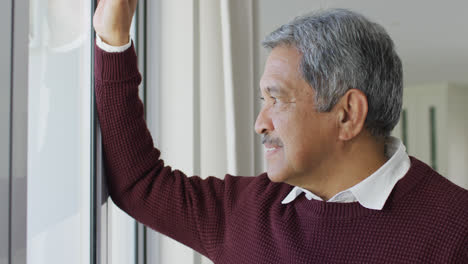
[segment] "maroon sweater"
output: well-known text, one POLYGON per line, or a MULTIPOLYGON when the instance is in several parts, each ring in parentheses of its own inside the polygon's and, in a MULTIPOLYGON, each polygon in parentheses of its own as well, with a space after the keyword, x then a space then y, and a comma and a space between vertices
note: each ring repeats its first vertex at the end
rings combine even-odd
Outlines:
POLYGON ((138 96, 138 86, 141 80, 137 67, 137 59, 133 48, 121 53, 107 53, 96 47, 95 73, 97 106, 102 133, 106 174, 111 198, 123 210, 142 223, 189 246, 217 263, 231 263, 235 264, 254 263, 468 263, 468 192, 445 179, 422 162, 412 157, 410 170, 396 185, 382 211, 363 208, 359 203, 330 203, 314 200, 308 200, 302 195, 292 203, 284 205, 280 202, 293 189, 289 184, 271 182, 265 174, 254 177, 247 177, 226 175, 224 180, 212 177, 203 180, 197 176, 188 177, 182 172, 165 165, 160 158, 160 153, 154 146, 143 116, 143 106, 138 96))

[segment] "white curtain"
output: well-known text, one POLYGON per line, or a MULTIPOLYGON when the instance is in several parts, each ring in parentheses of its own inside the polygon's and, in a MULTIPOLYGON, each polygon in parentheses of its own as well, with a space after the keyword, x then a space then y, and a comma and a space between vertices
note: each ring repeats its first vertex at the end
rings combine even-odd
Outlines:
POLYGON ((221 176, 227 173, 235 175, 254 175, 254 117, 254 98, 255 88, 253 72, 253 36, 252 1, 204 0, 199 3, 199 29, 200 89, 200 103, 201 171, 202 175, 212 175, 221 176))
MULTIPOLYGON (((157 13, 150 9, 149 14, 159 13, 160 17, 153 20, 148 26, 150 34, 159 33, 149 51, 148 84, 148 106, 147 117, 156 145, 161 151, 166 164, 183 171, 188 175, 213 176, 223 178, 226 173, 249 176, 261 171, 263 164, 255 158, 257 138, 254 131, 255 111, 255 97, 257 86, 254 82, 254 51, 253 1, 203 0, 160 0, 157 13)), ((158 243, 159 251, 159 263, 212 263, 186 247, 170 239, 161 236, 158 243)))

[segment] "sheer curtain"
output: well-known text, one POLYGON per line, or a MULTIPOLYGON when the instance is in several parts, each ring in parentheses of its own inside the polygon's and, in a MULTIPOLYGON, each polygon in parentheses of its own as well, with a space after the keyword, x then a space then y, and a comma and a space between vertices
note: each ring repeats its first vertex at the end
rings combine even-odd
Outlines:
MULTIPOLYGON (((151 14, 159 13, 159 18, 148 25, 150 34, 157 34, 157 41, 149 46, 159 50, 148 57, 149 63, 148 74, 148 121, 156 146, 162 151, 162 157, 168 165, 181 170, 188 175, 213 176, 223 178, 226 173, 237 175, 255 175, 256 171, 262 171, 262 164, 256 164, 255 154, 258 143, 254 130, 255 112, 255 97, 257 86, 254 82, 253 1, 203 0, 194 1, 174 0, 160 0, 157 13, 150 9, 151 14)), ((161 235, 159 242, 159 263, 211 263, 207 260, 186 247, 161 235)))
POLYGON ((221 176, 227 172, 234 175, 254 175, 254 118, 255 88, 253 72, 253 40, 252 7, 251 1, 200 1, 200 48, 200 103, 201 171, 202 175, 212 175, 221 176))

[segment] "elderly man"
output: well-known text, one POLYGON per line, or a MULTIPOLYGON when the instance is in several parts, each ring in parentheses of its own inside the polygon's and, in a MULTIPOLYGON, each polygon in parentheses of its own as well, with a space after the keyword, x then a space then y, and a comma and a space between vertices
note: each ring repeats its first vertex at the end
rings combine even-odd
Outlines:
POLYGON ((323 11, 295 19, 267 36, 263 45, 271 50, 260 85, 264 102, 255 125, 256 132, 262 135, 266 146, 267 172, 256 177, 245 177, 226 175, 225 179, 190 177, 165 165, 154 147, 143 117, 142 105, 138 98, 138 85, 141 79, 137 66, 137 59, 129 38, 130 24, 137 0, 102 0, 96 12, 94 23, 98 36, 96 51, 96 98, 103 136, 103 142, 110 195, 118 206, 142 223, 191 247, 217 263, 428 263, 468 263, 468 191, 453 184, 416 158, 408 157, 401 142, 388 136, 399 119, 402 102, 402 66, 391 39, 382 27, 351 11, 336 9, 323 11))

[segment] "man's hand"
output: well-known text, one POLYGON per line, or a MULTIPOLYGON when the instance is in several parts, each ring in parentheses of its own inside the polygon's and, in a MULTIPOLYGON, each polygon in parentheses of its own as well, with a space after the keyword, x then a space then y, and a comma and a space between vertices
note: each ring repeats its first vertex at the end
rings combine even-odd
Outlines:
POLYGON ((127 44, 129 41, 131 22, 137 5, 137 0, 99 0, 98 5, 93 18, 94 29, 104 42, 112 46, 121 46, 127 44))

